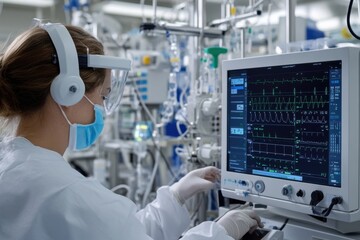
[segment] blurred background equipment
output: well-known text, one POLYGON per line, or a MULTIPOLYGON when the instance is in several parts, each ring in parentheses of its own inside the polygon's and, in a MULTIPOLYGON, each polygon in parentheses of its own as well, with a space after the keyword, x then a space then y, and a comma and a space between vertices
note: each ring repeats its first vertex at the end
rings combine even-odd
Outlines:
MULTIPOLYGON (((272 130, 266 135, 259 134, 264 127, 260 124, 257 129, 233 128, 226 133, 230 115, 227 96, 243 89, 244 78, 238 77, 230 90, 224 87, 228 79, 226 70, 244 69, 240 65, 257 56, 260 62, 256 67, 263 68, 276 65, 280 58, 261 58, 267 56, 284 56, 288 53, 295 53, 287 60, 303 59, 304 53, 314 50, 330 49, 348 46, 358 47, 359 41, 353 36, 360 33, 360 0, 156 0, 126 0, 112 1, 90 0, 0 0, 0 46, 4 46, 19 33, 30 27, 33 17, 79 26, 92 34, 103 43, 107 54, 131 59, 132 66, 120 106, 116 112, 106 118, 105 128, 101 137, 89 150, 82 152, 66 152, 66 159, 84 176, 97 178, 103 185, 116 193, 129 197, 141 208, 154 199, 157 190, 160 186, 174 183, 191 170, 206 166, 222 167, 223 175, 231 172, 226 164, 229 159, 224 144, 229 134, 239 135, 250 130, 265 143, 269 137, 280 137, 272 130)), ((360 239, 356 232, 351 235, 340 233, 341 226, 331 226, 331 211, 347 211, 349 202, 354 201, 353 211, 358 213, 360 205, 359 199, 352 200, 345 196, 332 205, 327 216, 316 214, 326 205, 308 191, 295 190, 290 183, 282 187, 281 202, 275 195, 275 200, 259 194, 268 187, 263 175, 250 180, 234 178, 234 183, 225 182, 232 177, 222 179, 221 188, 200 194, 185 203, 191 213, 192 225, 216 218, 228 209, 239 204, 256 209, 263 218, 268 231, 262 233, 264 239, 295 239, 291 234, 299 236, 311 236, 317 239, 360 239), (280 214, 269 213, 266 208, 291 202, 287 197, 295 195, 312 200, 313 211, 301 218, 305 223, 287 220, 280 214), (329 224, 321 224, 316 232, 308 223, 319 217, 329 224), (249 199, 247 188, 256 190, 257 196, 249 199)), ((267 118, 272 115, 259 108, 256 113, 252 112, 243 117, 267 118)), ((244 111, 245 104, 235 103, 234 113, 244 111)), ((275 116, 278 121, 293 118, 288 113, 275 116)), ((335 224, 353 223, 358 220, 349 218, 335 224)), ((289 211, 287 218, 300 218, 293 211, 289 211)), ((264 97, 253 105, 269 104, 264 97)), ((306 130, 300 128, 297 133, 313 132, 313 126, 306 130)), ((279 98, 275 104, 286 104, 286 98, 279 98)), ((247 148, 251 143, 249 139, 238 148, 247 148)), ((311 155, 307 162, 317 160, 319 155, 311 155)), ((325 194, 326 202, 331 207, 331 196, 325 194)), ((318 136, 311 135, 309 141, 315 143, 318 136)), ((272 94, 265 85, 263 95, 272 94)), ((316 104, 321 101, 313 96, 312 103, 316 104)), ((354 126, 358 133, 358 120, 354 126)), ((309 84, 304 82, 304 92, 309 84)), ((353 96, 358 100, 358 90, 353 96)), ((11 131, 0 126, 1 131, 11 131)), ((310 203, 297 202, 302 206, 310 203)), ((274 87, 274 96, 279 88, 274 87)), ((329 136, 326 142, 334 141, 329 136)), ((348 126, 342 123, 343 130, 348 126)), ((344 101, 346 92, 342 96, 344 101)))

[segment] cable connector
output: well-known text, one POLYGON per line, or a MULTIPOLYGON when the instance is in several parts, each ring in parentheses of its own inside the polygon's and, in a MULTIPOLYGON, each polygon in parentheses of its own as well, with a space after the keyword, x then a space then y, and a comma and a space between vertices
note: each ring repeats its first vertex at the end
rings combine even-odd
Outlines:
POLYGON ((336 204, 341 204, 343 201, 342 197, 334 197, 331 202, 333 203, 331 204, 338 205, 336 204))
POLYGON ((334 197, 332 198, 330 206, 326 209, 322 211, 322 215, 326 217, 329 215, 332 210, 333 207, 338 204, 341 204, 343 201, 342 197, 338 196, 339 197, 334 197))

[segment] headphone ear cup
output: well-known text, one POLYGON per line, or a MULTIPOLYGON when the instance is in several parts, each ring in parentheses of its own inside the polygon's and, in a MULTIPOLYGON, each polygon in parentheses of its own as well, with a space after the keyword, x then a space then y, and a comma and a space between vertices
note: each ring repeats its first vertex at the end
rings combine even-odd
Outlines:
POLYGON ((60 74, 58 76, 54 78, 51 85, 50 90, 51 95, 55 102, 63 106, 70 106, 75 104, 79 102, 83 97, 85 93, 85 86, 83 80, 78 76, 71 76, 60 74))

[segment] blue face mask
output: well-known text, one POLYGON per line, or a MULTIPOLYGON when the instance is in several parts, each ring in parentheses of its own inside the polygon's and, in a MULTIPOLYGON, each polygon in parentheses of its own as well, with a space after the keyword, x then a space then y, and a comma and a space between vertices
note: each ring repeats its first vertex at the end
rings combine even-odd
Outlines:
POLYGON ((93 123, 84 125, 75 123, 76 124, 71 124, 67 118, 61 107, 60 108, 64 116, 70 125, 69 142, 68 148, 73 151, 83 150, 90 147, 98 138, 102 131, 104 126, 103 113, 103 107, 99 105, 92 103, 85 95, 85 97, 90 103, 94 105, 95 116, 95 120, 93 123))

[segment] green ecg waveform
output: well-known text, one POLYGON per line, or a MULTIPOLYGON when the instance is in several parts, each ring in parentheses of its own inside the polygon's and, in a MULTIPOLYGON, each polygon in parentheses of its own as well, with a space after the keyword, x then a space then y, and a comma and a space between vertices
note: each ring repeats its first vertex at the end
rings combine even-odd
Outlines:
POLYGON ((324 76, 320 78, 316 77, 308 78, 302 77, 304 78, 299 78, 285 79, 283 78, 282 80, 272 79, 268 79, 264 80, 262 79, 258 79, 254 81, 250 81, 249 80, 248 85, 256 85, 263 84, 263 85, 267 84, 271 84, 275 85, 293 83, 299 83, 301 84, 305 82, 311 82, 311 83, 319 81, 323 82, 328 80, 328 76, 324 75, 324 76))
POLYGON ((313 96, 305 96, 283 97, 254 97, 250 98, 249 105, 251 107, 251 111, 264 111, 268 110, 283 111, 294 111, 297 109, 306 107, 308 109, 325 108, 323 107, 330 102, 323 99, 323 96, 317 96, 311 95, 313 96))

